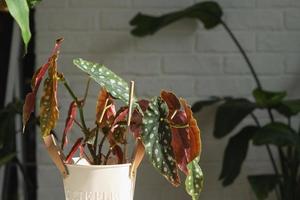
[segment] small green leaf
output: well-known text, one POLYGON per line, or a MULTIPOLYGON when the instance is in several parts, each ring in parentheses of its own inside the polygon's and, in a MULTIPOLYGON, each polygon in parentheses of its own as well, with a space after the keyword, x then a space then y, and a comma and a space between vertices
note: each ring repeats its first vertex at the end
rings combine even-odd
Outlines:
POLYGON ((43 0, 27 0, 27 2, 30 8, 34 8, 37 4, 41 2, 43 0))
POLYGON ((186 178, 185 182, 186 190, 189 195, 191 195, 193 200, 198 200, 203 187, 204 180, 203 173, 198 163, 199 163, 199 157, 197 157, 187 165, 188 171, 188 175, 186 178))
POLYGON ((282 101, 286 96, 287 95, 285 91, 280 92, 276 92, 268 91, 257 88, 253 91, 253 95, 255 99, 258 106, 262 108, 269 108, 274 107, 280 104, 282 101))
POLYGON ((253 191, 254 191, 256 196, 258 200, 262 200, 267 199, 269 193, 274 190, 276 186, 280 181, 279 177, 275 175, 269 174, 264 174, 266 175, 262 175, 248 176, 248 180, 251 186, 253 191))
POLYGON ((277 107, 274 108, 281 114, 287 117, 291 117, 298 114, 300 111, 300 99, 296 99, 292 100, 288 100, 284 101, 277 107))
POLYGON ((166 177, 166 179, 176 186, 180 184, 176 162, 173 149, 171 145, 172 137, 171 129, 169 124, 167 121, 168 112, 168 108, 165 102, 159 97, 155 97, 150 101, 148 108, 144 114, 143 122, 142 127, 142 140, 145 145, 145 151, 147 156, 149 157, 150 161, 155 168, 158 169, 161 174, 166 177))
POLYGON ((241 170, 242 165, 246 157, 249 145, 249 141, 250 141, 254 133, 257 131, 258 127, 254 126, 247 126, 244 128, 234 136, 229 139, 229 141, 225 150, 221 174, 219 179, 221 179, 223 184, 223 186, 227 186, 233 183, 235 179, 239 174, 241 170))
POLYGON ((210 1, 205 2, 201 2, 184 9, 159 16, 155 16, 147 15, 139 13, 130 21, 130 25, 135 26, 135 27, 131 32, 133 35, 141 37, 148 35, 152 35, 161 29, 171 24, 184 18, 194 18, 199 20, 203 23, 205 28, 209 29, 213 28, 221 23, 221 18, 223 14, 222 10, 218 3, 210 1))
POLYGON ((16 155, 15 153, 11 153, 6 155, 5 155, 1 157, 0 158, 0 166, 4 165, 13 159, 16 155))
POLYGON ((218 107, 216 114, 216 119, 214 127, 214 131, 213 133, 216 138, 220 138, 225 136, 231 132, 240 122, 256 108, 255 104, 246 99, 226 99, 224 103, 218 107))
POLYGON ((125 103, 128 104, 129 100, 129 88, 127 82, 118 76, 113 72, 104 66, 97 63, 93 63, 79 58, 78 59, 74 59, 73 62, 78 68, 89 74, 92 78, 109 92, 112 96, 121 100, 125 103))
POLYGON ((22 36, 25 46, 25 50, 27 53, 27 47, 31 37, 31 35, 29 23, 29 8, 26 0, 5 0, 9 11, 18 24, 21 30, 22 36))
POLYGON ((299 138, 296 132, 287 125, 279 122, 273 122, 275 123, 270 123, 266 125, 260 129, 256 132, 253 138, 253 143, 256 145, 261 145, 272 144, 278 146, 290 146, 299 144, 299 138))

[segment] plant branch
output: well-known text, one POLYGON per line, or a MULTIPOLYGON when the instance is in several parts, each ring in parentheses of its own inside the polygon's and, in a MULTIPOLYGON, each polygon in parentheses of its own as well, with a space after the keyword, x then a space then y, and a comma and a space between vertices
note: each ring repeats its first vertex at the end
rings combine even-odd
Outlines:
POLYGON ((244 58, 249 68, 251 73, 252 73, 253 77, 254 78, 258 88, 261 89, 262 89, 262 86, 259 79, 257 74, 254 68, 254 67, 251 62, 245 51, 239 42, 236 37, 228 26, 225 22, 221 20, 221 22, 220 22, 228 33, 229 35, 232 39, 238 48, 240 52, 244 58))
MULTIPOLYGON (((88 129, 86 125, 83 112, 82 104, 83 103, 79 101, 77 97, 74 93, 72 89, 70 87, 66 80, 63 78, 62 80, 65 87, 73 99, 76 103, 78 107, 81 121, 82 127, 83 125, 83 130, 86 131, 88 131, 88 129)), ((86 135, 86 132, 85 133, 86 135)))
POLYGON ((90 84, 91 78, 89 77, 85 91, 85 93, 83 99, 83 104, 85 104, 87 96, 88 96, 88 93, 90 84))
MULTIPOLYGON (((280 176, 279 171, 276 164, 273 154, 269 145, 266 145, 266 148, 271 161, 271 163, 273 167, 275 173, 278 178, 280 176)), ((258 127, 261 127, 260 123, 258 119, 254 113, 251 113, 251 116, 254 121, 258 127)), ((282 184, 280 181, 280 187, 279 185, 281 195, 282 193, 282 184)), ((279 195, 277 189, 275 189, 276 193, 277 199, 279 199, 279 195)))

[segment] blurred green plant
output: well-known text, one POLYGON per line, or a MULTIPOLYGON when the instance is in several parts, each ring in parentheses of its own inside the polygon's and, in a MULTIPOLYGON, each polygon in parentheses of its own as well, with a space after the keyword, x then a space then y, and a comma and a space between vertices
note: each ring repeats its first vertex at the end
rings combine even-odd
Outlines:
MULTIPOLYGON (((21 133, 21 130, 16 130, 15 121, 16 123, 16 117, 21 117, 22 115, 23 102, 19 100, 15 99, 13 101, 8 104, 2 109, 0 111, 0 168, 10 162, 12 162, 16 164, 19 168, 22 174, 26 177, 24 173, 24 168, 19 159, 16 157, 17 153, 13 147, 15 143, 15 140, 16 134, 21 133)), ((31 118, 29 123, 31 128, 35 123, 37 119, 31 118)))
POLYGON ((245 160, 250 142, 258 146, 264 145, 268 153, 274 172, 270 174, 251 175, 247 177, 252 188, 256 195, 257 199, 262 200, 267 198, 269 193, 275 190, 278 199, 287 200, 293 200, 300 199, 300 178, 299 174, 300 154, 300 127, 298 131, 293 128, 291 122, 292 117, 297 117, 300 111, 300 99, 286 99, 287 95, 286 91, 268 91, 264 89, 249 58, 234 34, 226 23, 222 19, 223 14, 222 9, 218 3, 211 1, 198 3, 185 9, 158 16, 152 16, 139 13, 129 22, 134 27, 131 33, 135 36, 141 37, 154 34, 163 28, 171 24, 184 18, 191 18, 201 21, 206 29, 211 29, 219 25, 221 25, 229 35, 241 53, 255 81, 257 86, 252 92, 255 101, 251 101, 245 98, 223 97, 215 97, 208 100, 202 100, 195 103, 192 108, 194 112, 198 112, 203 108, 218 103, 213 134, 216 138, 222 138, 235 131, 235 135, 230 138, 224 153, 223 162, 221 173, 219 178, 222 182, 223 186, 227 186, 233 183, 240 173, 242 165, 245 160), (266 111, 270 120, 268 123, 263 125, 255 114, 256 109, 266 111), (247 125, 236 131, 236 129, 246 117, 251 117, 255 125, 247 125), (275 163, 274 154, 270 147, 271 145, 276 147, 279 155, 279 163, 275 163), (274 112, 281 114, 286 120, 279 120, 274 118, 274 112))
POLYGON ((19 26, 20 27, 23 40, 25 47, 25 54, 27 51, 28 44, 31 38, 31 33, 30 29, 29 16, 30 9, 35 7, 41 0, 18 0, 20 1, 12 0, 2 0, 2 2, 0 2, 1 6, 5 8, 7 6, 8 11, 15 20, 19 26))

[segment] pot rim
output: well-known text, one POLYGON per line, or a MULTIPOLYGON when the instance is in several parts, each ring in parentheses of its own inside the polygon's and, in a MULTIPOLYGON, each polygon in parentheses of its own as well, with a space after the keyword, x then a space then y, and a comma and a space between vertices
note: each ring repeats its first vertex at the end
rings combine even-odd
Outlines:
POLYGON ((72 164, 66 164, 67 167, 79 168, 86 169, 101 169, 114 168, 127 167, 127 166, 129 167, 133 164, 129 163, 124 163, 126 164, 122 164, 106 165, 88 165, 72 164))

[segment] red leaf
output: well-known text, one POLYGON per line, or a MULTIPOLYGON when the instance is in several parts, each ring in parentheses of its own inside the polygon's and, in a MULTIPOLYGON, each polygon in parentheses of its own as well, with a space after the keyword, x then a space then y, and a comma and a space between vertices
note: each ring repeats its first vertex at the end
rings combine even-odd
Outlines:
POLYGON ((116 114, 115 107, 112 97, 109 94, 104 88, 102 88, 99 93, 96 110, 96 123, 101 127, 110 126, 113 122, 114 118, 116 114), (109 108, 107 107, 110 106, 109 108))
POLYGON ((71 129, 73 125, 74 121, 74 120, 76 117, 77 109, 77 105, 75 101, 73 101, 70 105, 68 113, 68 116, 66 120, 65 125, 64 131, 63 133, 62 144, 61 148, 63 149, 67 144, 68 142, 67 135, 68 133, 71 129))
MULTIPOLYGON (((171 144, 173 148, 176 161, 180 170, 184 172, 185 174, 189 174, 188 173, 187 165, 188 163, 186 155, 186 151, 190 146, 190 142, 188 134, 188 128, 175 128, 171 126, 172 128, 172 142, 171 144)), ((184 111, 178 111, 175 115, 172 120, 172 124, 173 123, 177 125, 186 125, 187 123, 187 117, 184 111)))
POLYGON ((113 123, 112 125, 114 126, 118 124, 120 122, 125 121, 127 120, 128 110, 129 112, 128 107, 122 107, 117 113, 113 123))
MULTIPOLYGON (((135 138, 140 137, 142 129, 142 119, 143 117, 141 113, 136 109, 135 109, 132 114, 131 122, 130 125, 130 129, 132 132, 135 138)), ((138 103, 144 113, 147 109, 149 104, 149 101, 147 100, 140 100, 138 103)))
POLYGON ((197 157, 201 154, 201 142, 200 131, 198 127, 197 122, 193 116, 193 115, 192 111, 190 107, 184 99, 180 99, 180 101, 184 109, 187 116, 188 123, 189 127, 189 131, 188 133, 190 141, 190 146, 186 151, 186 152, 188 163, 195 159, 197 157))
POLYGON ((113 155, 115 155, 118 159, 118 164, 122 164, 123 160, 123 152, 120 146, 119 145, 115 145, 112 150, 113 155))
POLYGON ((163 91, 165 90, 161 91, 161 98, 165 101, 167 105, 169 110, 169 114, 168 118, 171 118, 173 115, 175 111, 180 110, 181 106, 179 99, 178 99, 174 93, 167 91, 163 91))
POLYGON ((35 101, 36 94, 40 85, 41 82, 48 69, 51 64, 52 60, 55 55, 56 57, 58 53, 63 39, 57 39, 54 48, 47 62, 41 67, 37 70, 33 76, 31 83, 32 91, 26 95, 25 102, 23 108, 23 132, 32 112, 34 111, 35 101))
POLYGON ((78 139, 77 140, 74 144, 72 148, 66 158, 66 163, 70 163, 70 162, 74 155, 77 151, 78 149, 82 147, 82 145, 83 137, 82 137, 78 139))

